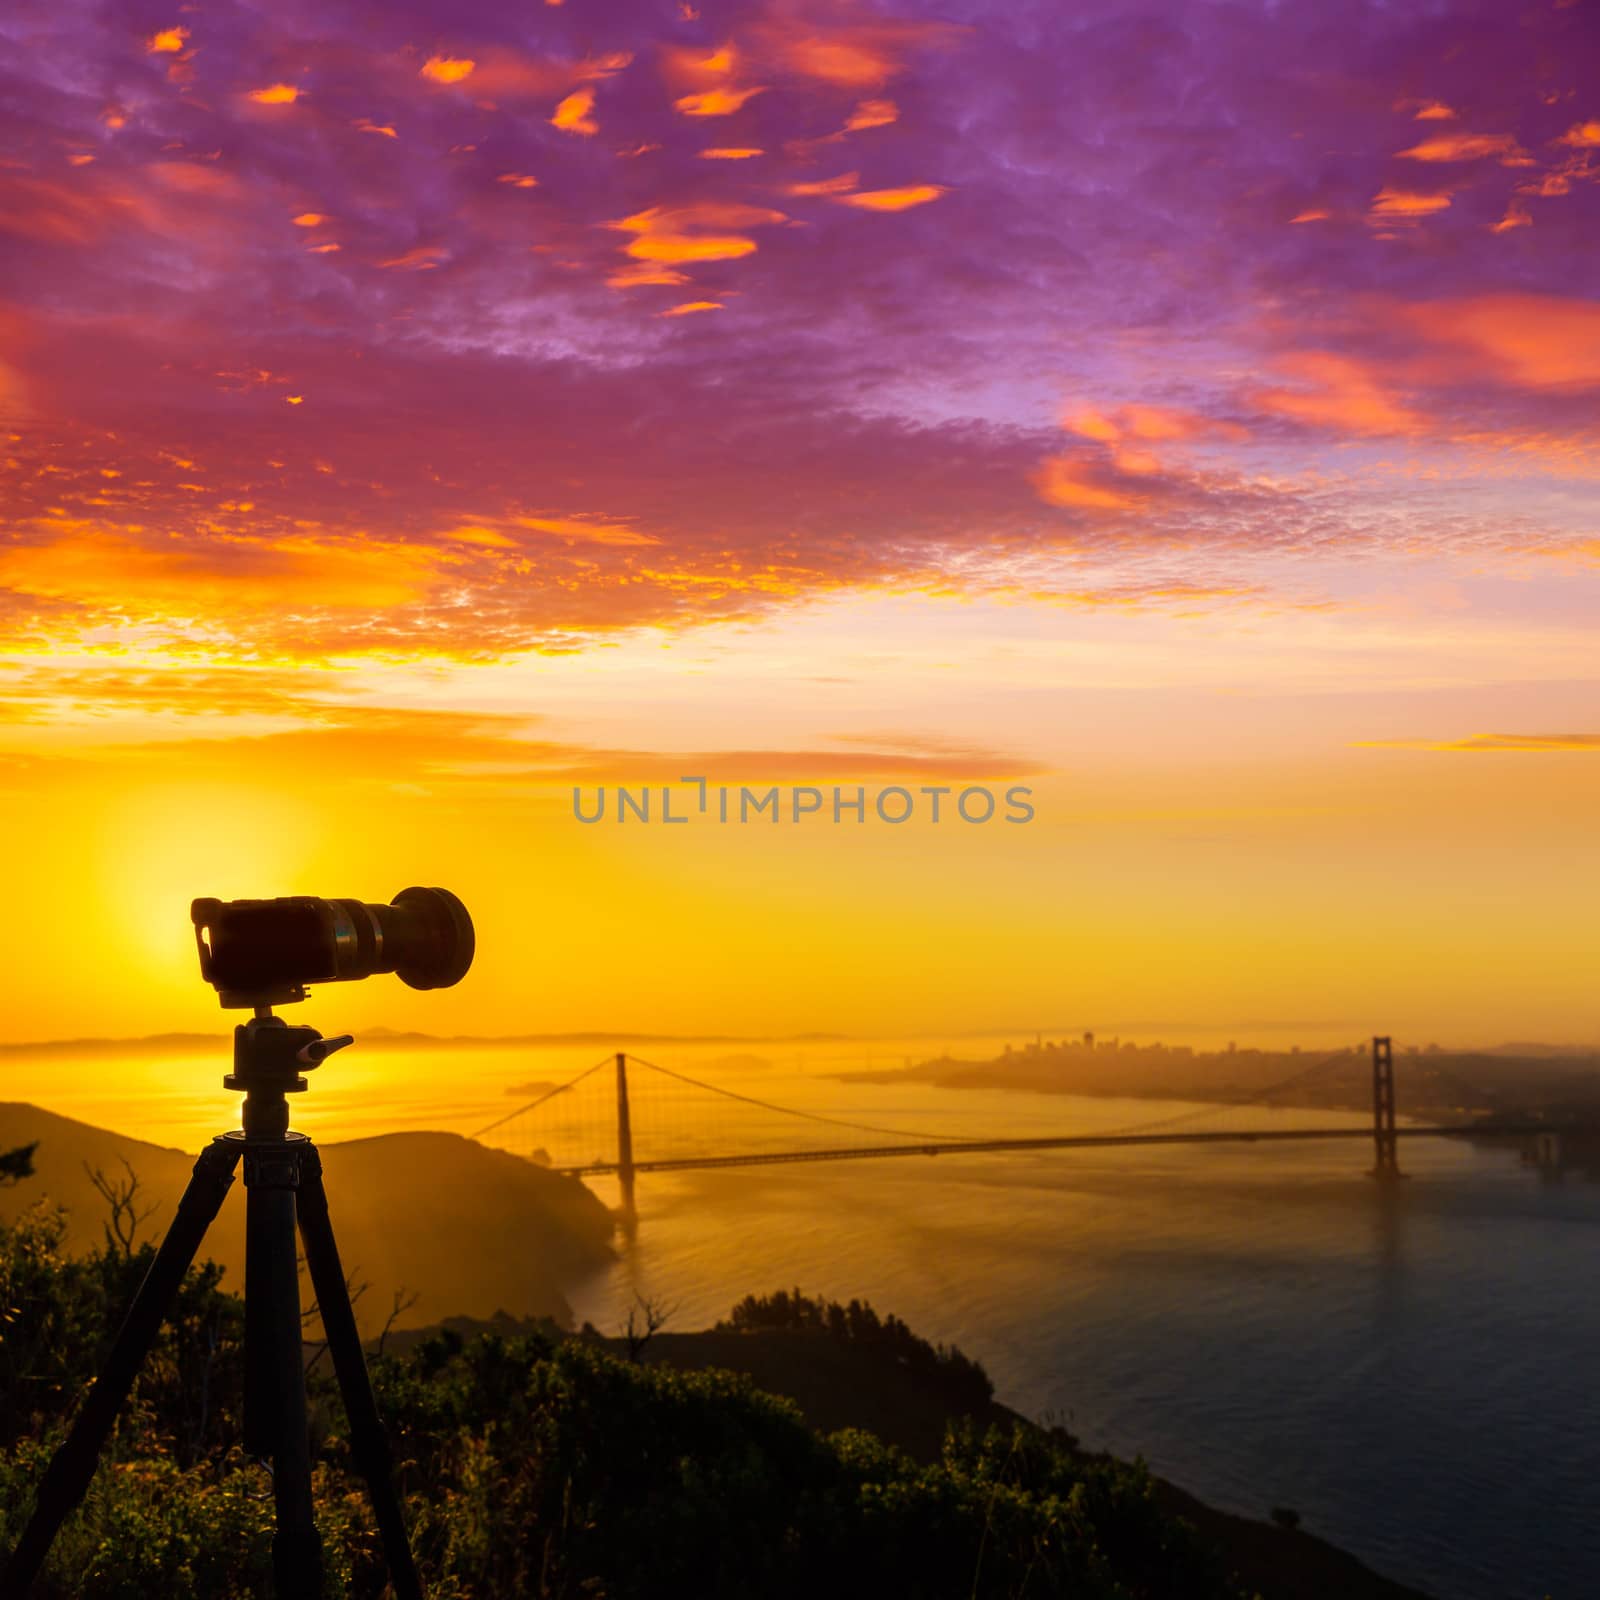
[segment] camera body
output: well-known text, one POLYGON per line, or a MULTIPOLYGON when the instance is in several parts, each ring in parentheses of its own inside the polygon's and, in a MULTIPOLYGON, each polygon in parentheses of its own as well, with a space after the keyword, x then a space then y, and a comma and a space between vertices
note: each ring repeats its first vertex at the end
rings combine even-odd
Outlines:
POLYGON ((308 984, 353 980, 391 971, 410 987, 427 990, 459 983, 471 965, 475 946, 473 925, 461 900, 445 889, 413 887, 402 890, 389 905, 305 896, 255 900, 195 899, 190 907, 202 976, 216 988, 224 1008, 257 1008, 304 1000, 308 984))

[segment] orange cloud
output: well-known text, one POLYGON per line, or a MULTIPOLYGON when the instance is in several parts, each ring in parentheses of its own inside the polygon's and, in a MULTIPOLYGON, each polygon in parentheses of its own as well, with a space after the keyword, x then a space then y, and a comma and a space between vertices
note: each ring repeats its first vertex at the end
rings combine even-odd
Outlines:
POLYGON ((865 191, 839 196, 840 203, 874 211, 897 212, 935 201, 949 191, 943 186, 926 184, 885 190, 865 191))
POLYGON ((1115 422, 1093 409, 1085 409, 1070 414, 1063 418, 1063 426, 1068 430, 1103 443, 1115 443, 1120 436, 1121 431, 1115 422))
POLYGON ((324 214, 313 212, 307 212, 296 215, 292 220, 295 226, 303 228, 316 228, 330 219, 324 214))
POLYGON ((1305 387, 1257 391, 1249 398, 1264 411, 1307 425, 1362 435, 1406 434, 1419 430, 1423 421, 1391 395, 1367 368, 1353 358, 1326 351, 1308 351, 1284 356, 1276 363, 1279 369, 1305 387))
MULTIPOLYGON (((1110 462, 1124 477, 1153 478, 1168 470, 1158 453, 1142 446, 1173 443, 1209 437, 1239 439, 1247 437, 1244 429, 1236 424, 1172 408, 1133 404, 1121 407, 1109 415, 1093 408, 1070 409, 1061 420, 1065 430, 1106 446, 1110 462)), ((1051 482, 1054 495, 1075 497, 1069 501, 1057 498, 1052 503, 1069 503, 1088 508, 1117 509, 1115 502, 1139 503, 1144 494, 1084 463, 1080 458, 1064 458, 1064 467, 1051 482)))
POLYGON ((498 529, 477 525, 465 525, 447 530, 440 536, 454 542, 469 544, 483 548, 503 550, 516 550, 520 548, 517 541, 498 529))
POLYGON ((725 308, 722 302, 703 300, 683 303, 658 313, 664 317, 676 317, 716 310, 725 308))
POLYGON ((824 27, 801 20, 778 20, 774 17, 752 30, 757 54, 782 70, 844 88, 876 87, 904 69, 904 56, 913 48, 946 45, 966 30, 942 23, 879 21, 824 27))
POLYGON ((248 97, 254 102, 265 105, 281 105, 292 104, 298 99, 300 91, 295 86, 280 82, 258 89, 250 91, 248 97))
POLYGON ((861 131, 894 123, 900 114, 894 101, 883 99, 861 101, 846 120, 844 127, 847 132, 861 131))
POLYGON ((702 50, 679 47, 666 47, 662 53, 663 72, 674 84, 708 86, 731 75, 738 64, 738 55, 734 46, 729 43, 709 53, 702 50))
POLYGON ((758 148, 732 147, 714 147, 701 150, 699 154, 701 159, 718 160, 745 160, 765 155, 765 150, 758 148))
POLYGON ((1389 220, 1418 217, 1434 214, 1448 208, 1451 204, 1450 192, 1426 193, 1395 189, 1386 187, 1378 192, 1371 204, 1369 216, 1389 220))
POLYGON ((645 286, 680 286, 690 281, 687 275, 670 266, 638 261, 620 268, 605 280, 610 287, 627 288, 645 286))
POLYGON ((358 131, 379 135, 397 140, 398 136, 396 129, 391 125, 378 124, 367 118, 359 118, 352 124, 358 131))
POLYGON ((1520 145, 1512 135, 1484 135, 1462 132, 1438 135, 1397 153, 1400 157, 1425 162, 1454 162, 1480 159, 1490 156, 1515 157, 1521 155, 1520 145))
POLYGON ((560 538, 568 542, 591 543, 615 546, 638 547, 660 545, 661 539, 626 524, 595 521, 577 518, 517 517, 511 520, 514 526, 560 538))
POLYGON ((530 189, 539 186, 539 180, 531 175, 514 172, 507 172, 497 176, 495 182, 524 189, 530 189))
POLYGON ((796 183, 788 186, 785 192, 794 196, 819 196, 838 195, 856 188, 859 181, 859 172, 851 171, 830 179, 796 183))
POLYGON ((1433 341, 1467 351, 1487 361, 1508 381, 1534 388, 1592 387, 1600 384, 1600 302, 1520 293, 1512 293, 1441 301, 1405 308, 1402 319, 1433 341))
POLYGON ((1236 425, 1219 421, 1199 413, 1186 412, 1178 409, 1132 404, 1119 409, 1117 416, 1126 432, 1136 438, 1153 441, 1181 440, 1219 434, 1235 438, 1244 437, 1244 430, 1236 425))
POLYGON ((180 53, 191 36, 189 30, 181 26, 176 26, 155 32, 147 41, 146 48, 150 54, 173 54, 180 53))
POLYGON ((428 595, 436 581, 439 555, 426 547, 362 537, 331 539, 309 537, 253 539, 234 536, 201 546, 163 541, 146 545, 128 536, 59 520, 45 525, 46 542, 10 546, 0 552, 0 585, 22 595, 123 615, 136 606, 145 616, 203 629, 213 619, 251 609, 251 595, 259 595, 261 606, 277 608, 273 595, 302 586, 324 604, 379 608, 412 604, 428 595))
POLYGON ((1114 481, 1093 463, 1077 457, 1053 457, 1046 460, 1032 478, 1037 494, 1046 503, 1068 509, 1110 512, 1135 510, 1144 503, 1144 496, 1132 493, 1114 481))
POLYGON ((630 59, 625 56, 578 62, 559 62, 508 48, 494 47, 478 51, 474 57, 469 89, 475 96, 491 98, 496 101, 539 100, 559 96, 573 86, 574 78, 592 80, 604 77, 630 59))
POLYGON ((1426 104, 1416 111, 1414 120, 1453 120, 1457 115, 1454 110, 1447 105, 1437 101, 1433 101, 1426 104))
POLYGON ((866 87, 882 83, 899 70, 899 63, 884 50, 864 41, 841 37, 808 36, 791 40, 782 48, 782 60, 794 71, 838 85, 866 87))
POLYGON ((716 88, 683 96, 674 101, 675 108, 684 115, 698 117, 724 116, 736 112, 753 97, 763 92, 765 86, 756 86, 744 89, 716 88))
POLYGON ((591 114, 596 95, 592 89, 580 89, 568 95, 559 103, 550 119, 550 124, 562 131, 584 135, 593 135, 599 131, 599 125, 591 114))
POLYGON ((476 61, 469 58, 456 58, 436 55, 429 58, 420 70, 419 75, 439 84, 454 84, 462 81, 472 74, 476 66, 476 61))
POLYGON ((1546 734, 1517 734, 1498 733, 1470 735, 1458 738, 1438 740, 1422 738, 1358 741, 1355 748, 1407 749, 1434 752, 1477 753, 1600 753, 1600 734, 1580 733, 1546 734))
POLYGON ((737 259, 756 252, 758 248, 756 241, 745 236, 691 236, 660 234, 641 237, 626 247, 628 253, 637 260, 668 263, 682 263, 737 259))
POLYGON ((1555 171, 1545 173, 1537 183, 1525 184, 1519 188, 1519 193, 1535 195, 1542 198, 1549 198, 1567 194, 1571 191, 1571 179, 1566 172, 1555 171))
POLYGON ((1600 148, 1600 121, 1587 121, 1573 126, 1557 139, 1556 143, 1576 148, 1600 148))
POLYGON ((1520 227, 1531 225, 1532 219, 1526 208, 1514 202, 1508 206, 1506 214, 1497 222, 1491 225, 1491 231, 1498 234, 1520 227))
POLYGON ((1289 220, 1294 224, 1298 224, 1324 220, 1328 220, 1331 214, 1327 211, 1320 209, 1312 209, 1300 212, 1289 220))
POLYGON ((653 208, 605 226, 636 235, 624 250, 637 261, 672 263, 734 259, 756 252, 757 241, 740 232, 699 230, 736 230, 785 221, 785 213, 750 206, 709 204, 670 209, 653 208))
POLYGON ((417 271, 432 270, 449 258, 449 253, 443 246, 417 246, 399 256, 379 262, 381 268, 417 271))

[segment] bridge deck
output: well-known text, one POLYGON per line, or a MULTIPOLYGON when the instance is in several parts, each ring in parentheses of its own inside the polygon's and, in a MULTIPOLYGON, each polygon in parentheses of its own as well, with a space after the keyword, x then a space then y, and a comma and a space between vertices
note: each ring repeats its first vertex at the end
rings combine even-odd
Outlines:
MULTIPOLYGON (((1017 1151, 1131 1146, 1185 1145, 1230 1142, 1279 1142, 1374 1138, 1371 1125, 1354 1127, 1065 1136, 923 1143, 786 1152, 752 1152, 730 1155, 639 1160, 632 1164, 634 1173, 676 1171, 769 1164, 1017 1151)), ((1394 1130, 1397 1137, 1529 1136, 1550 1130, 1540 1125, 1479 1123, 1453 1126, 1436 1125, 1400 1126, 1394 1130)), ((599 1162, 556 1169, 569 1176, 605 1175, 619 1171, 617 1162, 599 1162)))

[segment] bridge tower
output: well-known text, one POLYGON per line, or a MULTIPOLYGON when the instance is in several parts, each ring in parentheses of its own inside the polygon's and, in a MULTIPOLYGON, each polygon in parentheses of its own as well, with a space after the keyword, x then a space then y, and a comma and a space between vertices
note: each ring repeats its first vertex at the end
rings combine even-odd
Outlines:
POLYGON ((623 1213, 630 1216, 635 1212, 635 1174, 625 1053, 618 1051, 616 1055, 617 1129, 617 1168, 623 1213))
POLYGON ((1395 1085, 1392 1040, 1386 1036, 1374 1036, 1372 1043, 1374 1141, 1375 1145, 1375 1164, 1372 1175, 1380 1179, 1400 1178, 1396 1127, 1395 1085))

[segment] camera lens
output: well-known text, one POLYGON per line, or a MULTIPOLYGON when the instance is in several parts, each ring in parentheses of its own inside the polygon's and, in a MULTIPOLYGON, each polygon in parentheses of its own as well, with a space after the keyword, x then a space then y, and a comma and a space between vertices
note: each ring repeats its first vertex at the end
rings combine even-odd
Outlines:
POLYGON ((457 896, 441 888, 412 887, 402 890, 388 907, 370 906, 382 933, 382 965, 375 970, 394 971, 406 985, 418 989, 449 987, 463 979, 475 954, 475 932, 465 907, 457 896))
POLYGON ((308 896, 225 902, 213 899, 195 900, 191 907, 203 977, 219 990, 224 1006, 246 1006, 302 998, 305 984, 353 980, 391 971, 417 990, 447 987, 459 982, 471 965, 475 948, 474 930, 465 906, 454 894, 439 888, 409 887, 388 905, 308 896))

